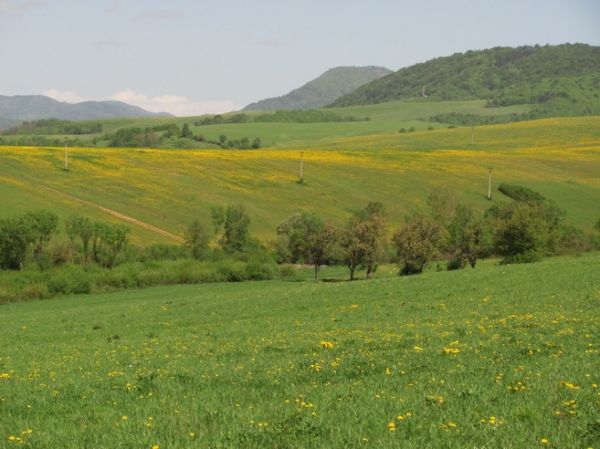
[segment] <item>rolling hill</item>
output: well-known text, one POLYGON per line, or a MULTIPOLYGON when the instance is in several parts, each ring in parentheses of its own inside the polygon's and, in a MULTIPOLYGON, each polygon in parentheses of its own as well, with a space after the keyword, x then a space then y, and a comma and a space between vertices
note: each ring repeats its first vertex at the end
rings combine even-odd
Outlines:
MULTIPOLYGON (((502 182, 531 188, 567 211, 567 222, 590 231, 598 218, 600 155, 600 117, 558 118, 484 127, 427 130, 426 123, 414 121, 417 131, 402 133, 385 129, 386 123, 378 123, 379 133, 368 132, 369 123, 265 124, 219 125, 219 129, 242 129, 289 136, 284 145, 258 150, 223 150, 104 148, 69 148, 69 171, 64 170, 65 147, 0 147, 0 195, 3 199, 0 219, 29 210, 51 209, 63 219, 75 212, 98 219, 116 221, 115 216, 102 213, 100 206, 179 236, 191 221, 198 219, 210 230, 210 206, 244 204, 251 218, 251 232, 266 243, 275 237, 276 224, 297 210, 311 210, 339 225, 344 223, 352 211, 372 201, 383 202, 389 213, 390 230, 400 225, 407 214, 424 205, 431 188, 438 184, 450 184, 459 192, 461 201, 481 211, 505 199, 495 192, 491 202, 486 199, 489 167, 493 167, 494 188, 502 182), (298 183, 301 156, 303 160, 303 184, 298 183)), ((146 245, 153 242, 177 242, 160 234, 127 221, 135 242, 146 245)))
POLYGON ((242 111, 246 112, 253 111, 300 110, 321 108, 342 96, 351 93, 360 86, 392 73, 391 70, 381 67, 368 66, 370 67, 339 67, 328 70, 317 78, 283 96, 259 101, 246 106, 242 111))
POLYGON ((174 117, 168 113, 152 113, 141 108, 117 101, 89 101, 73 104, 58 101, 42 95, 4 96, 0 96, 0 118, 9 119, 13 125, 15 121, 26 121, 49 118, 55 118, 65 120, 83 120, 117 118, 164 117, 174 117))
POLYGON ((486 99, 489 107, 531 104, 538 105, 526 118, 535 118, 553 116, 579 116, 600 114, 600 48, 582 44, 564 44, 556 46, 526 46, 515 48, 498 47, 479 51, 469 51, 435 59, 399 70, 395 73, 362 86, 352 93, 344 96, 331 103, 329 107, 343 107, 372 104, 426 97, 433 101, 486 99))

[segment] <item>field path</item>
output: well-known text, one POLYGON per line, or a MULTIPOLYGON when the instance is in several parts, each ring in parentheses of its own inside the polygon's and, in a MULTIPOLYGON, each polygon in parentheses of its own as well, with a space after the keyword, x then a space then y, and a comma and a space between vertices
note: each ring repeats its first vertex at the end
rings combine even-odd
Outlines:
POLYGON ((4 179, 9 178, 43 189, 70 200, 82 203, 108 214, 116 217, 165 236, 182 243, 185 240, 181 237, 147 223, 104 207, 86 200, 81 199, 70 195, 50 187, 20 178, 8 175, 4 175, 4 179))

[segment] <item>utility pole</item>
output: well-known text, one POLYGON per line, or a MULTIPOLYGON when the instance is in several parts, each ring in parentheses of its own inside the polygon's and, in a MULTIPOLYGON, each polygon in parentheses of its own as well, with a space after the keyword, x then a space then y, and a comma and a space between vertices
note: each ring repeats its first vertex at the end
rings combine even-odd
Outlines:
POLYGON ((68 170, 68 137, 65 137, 65 170, 68 170))
POLYGON ((492 172, 493 168, 489 168, 488 183, 488 200, 491 200, 491 190, 492 176, 492 172))
POLYGON ((303 183, 303 152, 301 152, 300 169, 300 173, 299 182, 302 183, 303 183))
POLYGON ((474 127, 472 127, 471 140, 471 145, 475 144, 474 143, 474 127))

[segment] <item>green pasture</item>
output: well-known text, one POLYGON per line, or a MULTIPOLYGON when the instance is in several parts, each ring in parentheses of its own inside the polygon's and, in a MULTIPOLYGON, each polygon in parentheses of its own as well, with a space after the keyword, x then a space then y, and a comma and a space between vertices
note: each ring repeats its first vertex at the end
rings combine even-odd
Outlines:
MULTIPOLYGON (((220 135, 224 134, 229 139, 240 139, 247 136, 251 141, 257 137, 261 138, 262 148, 285 148, 290 145, 305 145, 309 143, 317 144, 324 139, 334 136, 341 137, 350 137, 381 134, 395 134, 402 128, 408 129, 414 127, 418 132, 430 128, 439 129, 448 128, 447 124, 428 122, 431 116, 439 114, 453 112, 482 115, 503 115, 527 112, 532 108, 528 105, 494 108, 485 107, 486 100, 462 101, 430 101, 426 98, 407 101, 398 101, 373 105, 328 109, 343 117, 353 116, 359 118, 369 117, 369 122, 310 123, 306 124, 288 123, 250 123, 197 126, 192 124, 203 117, 137 118, 132 119, 122 118, 100 120, 103 126, 103 133, 67 137, 91 141, 95 137, 100 137, 105 133, 113 133, 119 129, 135 127, 145 128, 166 124, 175 123, 180 127, 187 123, 195 135, 204 134, 207 140, 218 141, 220 135)), ((215 148, 214 145, 198 142, 188 143, 199 148, 215 148)), ((263 112, 246 112, 247 116, 263 115, 263 112)), ((7 136, 8 141, 19 137, 13 137, 7 136)))
POLYGON ((321 272, 325 281, 275 281, 152 288, 5 305, 0 307, 0 446, 40 448, 264 448, 371 447, 420 448, 508 447, 515 448, 583 448, 600 446, 600 360, 598 352, 600 333, 600 255, 592 254, 576 258, 554 258, 535 264, 512 266, 486 265, 456 272, 433 272, 401 279, 384 267, 371 281, 342 282, 339 269, 321 272))
MULTIPOLYGON (((251 232, 265 242, 273 238, 277 224, 292 213, 302 209, 311 210, 341 226, 352 212, 372 201, 382 202, 388 210, 390 229, 401 225, 406 214, 424 205, 433 185, 444 184, 454 187, 462 201, 482 211, 495 202, 507 200, 495 188, 502 182, 530 187, 567 211, 567 222, 590 231, 600 215, 598 200, 600 196, 600 122, 598 117, 554 119, 492 126, 381 134, 347 137, 323 134, 321 140, 315 139, 266 150, 198 150, 71 148, 69 152, 69 171, 64 171, 64 148, 0 147, 0 194, 3 200, 0 216, 11 216, 26 210, 47 208, 64 217, 74 213, 115 220, 91 206, 69 200, 45 189, 49 188, 115 211, 177 235, 182 235, 187 225, 197 218, 210 230, 210 209, 213 204, 244 204, 251 219, 251 232), (486 199, 490 167, 492 171, 492 202, 486 199), (298 183, 302 157, 304 184, 298 183)), ((140 244, 169 241, 163 236, 131 224, 133 242, 140 244)), ((326 128, 331 125, 274 124, 299 135, 316 125, 326 128)))

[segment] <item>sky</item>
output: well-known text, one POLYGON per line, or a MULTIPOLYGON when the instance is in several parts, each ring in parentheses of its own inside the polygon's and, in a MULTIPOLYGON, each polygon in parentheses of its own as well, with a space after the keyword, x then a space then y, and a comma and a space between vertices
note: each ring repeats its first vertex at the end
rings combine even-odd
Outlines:
POLYGON ((236 111, 252 102, 284 95, 316 78, 329 69, 341 66, 382 66, 394 71, 439 57, 491 47, 577 43, 600 46, 600 0, 212 0, 0 0, 0 95, 44 95, 70 103, 92 100, 118 100, 155 112, 167 111, 180 117, 236 111))

